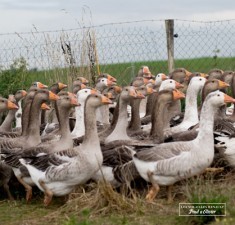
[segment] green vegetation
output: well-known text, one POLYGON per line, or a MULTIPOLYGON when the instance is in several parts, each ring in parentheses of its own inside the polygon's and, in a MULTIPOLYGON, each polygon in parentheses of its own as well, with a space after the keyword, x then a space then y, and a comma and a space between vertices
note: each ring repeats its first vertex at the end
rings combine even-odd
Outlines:
MULTIPOLYGON (((23 88, 27 89, 33 81, 40 81, 45 84, 50 85, 58 81, 63 82, 71 86, 72 81, 75 77, 79 76, 83 76, 92 81, 88 68, 56 68, 52 70, 46 70, 40 71, 36 69, 28 70, 27 67, 27 62, 22 58, 16 59, 9 70, 2 70, 0 73, 0 94, 6 97, 8 94, 13 93, 19 89, 23 88)), ((100 71, 110 74, 117 78, 119 85, 128 85, 135 76, 142 65, 147 65, 150 69, 153 74, 161 72, 168 74, 167 60, 163 61, 152 61, 121 63, 110 64, 104 65, 100 65, 100 71)), ((197 71, 200 72, 207 72, 213 68, 219 68, 223 70, 235 70, 235 57, 227 58, 212 58, 206 57, 208 58, 182 59, 175 61, 175 68, 183 67, 193 72, 197 71)))

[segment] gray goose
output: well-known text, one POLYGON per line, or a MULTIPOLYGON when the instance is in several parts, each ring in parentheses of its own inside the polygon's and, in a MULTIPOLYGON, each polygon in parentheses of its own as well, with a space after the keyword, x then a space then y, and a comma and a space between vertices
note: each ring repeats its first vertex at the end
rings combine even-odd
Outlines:
POLYGON ((11 166, 14 172, 20 183, 24 185, 27 191, 26 200, 29 201, 32 196, 32 190, 31 186, 35 185, 31 179, 26 168, 21 165, 18 159, 24 155, 30 158, 30 156, 34 157, 38 155, 41 155, 63 150, 68 149, 73 147, 73 142, 70 134, 69 123, 69 112, 71 108, 79 105, 76 99, 70 95, 61 95, 57 102, 58 111, 60 125, 61 137, 59 141, 55 142, 49 142, 46 144, 40 144, 34 147, 28 148, 22 150, 16 151, 6 155, 4 161, 7 165, 11 166))
POLYGON ((208 80, 215 79, 222 80, 223 75, 224 71, 220 69, 213 69, 209 71, 208 74, 208 80))
POLYGON ((225 103, 231 102, 235 102, 235 99, 219 91, 216 91, 209 94, 205 100, 201 112, 200 117, 199 132, 197 138, 191 141, 183 142, 164 143, 148 149, 143 149, 135 154, 133 158, 135 166, 142 178, 151 183, 152 187, 149 191, 146 197, 146 200, 153 201, 160 189, 160 186, 168 186, 168 201, 171 202, 172 200, 170 188, 174 183, 180 180, 188 178, 201 173, 212 163, 214 156, 214 147, 213 128, 215 113, 219 107, 225 103))
MULTIPOLYGON (((116 144, 111 148, 102 148, 103 158, 103 163, 101 169, 91 178, 96 181, 99 181, 104 179, 109 182, 115 187, 117 187, 124 183, 129 182, 139 177, 139 174, 134 165, 132 159, 133 154, 134 155, 135 151, 131 148, 127 146, 121 146, 115 147, 118 145, 116 144)), ((163 131, 165 126, 164 122, 167 123, 166 118, 164 118, 167 113, 167 106, 169 106, 172 101, 177 100, 184 97, 183 93, 176 90, 161 90, 158 95, 157 102, 155 103, 153 111, 157 113, 151 118, 155 118, 152 122, 151 139, 152 137, 156 143, 157 139, 159 143, 164 141, 163 131)), ((155 144, 151 145, 154 146, 155 144)), ((142 141, 145 142, 145 140, 142 141)))
POLYGON ((95 112, 97 108, 103 104, 111 104, 110 100, 104 96, 99 94, 92 94, 86 99, 85 110, 85 123, 86 129, 84 138, 82 144, 70 150, 49 154, 39 157, 35 160, 28 159, 27 156, 19 160, 28 170, 32 179, 39 189, 43 191, 45 196, 44 199, 44 205, 49 205, 52 199, 53 195, 62 196, 70 193, 76 185, 83 184, 88 181, 99 168, 103 161, 103 157, 101 152, 99 139, 96 125, 95 112))
MULTIPOLYGON (((18 111, 14 110, 10 110, 7 115, 4 121, 3 122, 0 127, 0 133, 3 132, 11 132, 12 130, 12 124, 15 118, 16 112, 18 111)), ((18 106, 18 103, 21 99, 25 97, 27 93, 25 90, 18 90, 13 97, 14 97, 15 101, 15 102, 18 106)))
MULTIPOLYGON (((0 156, 0 186, 3 186, 4 189, 7 194, 9 199, 12 200, 14 199, 10 192, 8 183, 11 177, 12 173, 11 167, 10 167, 1 161, 1 154, 0 156)), ((18 106, 8 100, 4 98, 0 97, 0 112, 2 112, 8 110, 13 110, 18 108, 18 106)))

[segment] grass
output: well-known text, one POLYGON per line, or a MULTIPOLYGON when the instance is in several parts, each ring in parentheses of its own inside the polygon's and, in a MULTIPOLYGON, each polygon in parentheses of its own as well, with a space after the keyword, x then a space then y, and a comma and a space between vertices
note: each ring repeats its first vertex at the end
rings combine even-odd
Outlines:
POLYGON ((113 225, 121 225, 156 224, 161 225, 176 224, 190 224, 194 225, 205 224, 209 224, 213 225, 220 224, 235 224, 235 210, 234 206, 235 200, 235 189, 234 174, 222 180, 216 178, 210 175, 206 175, 190 179, 179 183, 174 186, 173 194, 175 195, 173 203, 168 204, 166 200, 166 189, 162 187, 156 200, 152 203, 147 203, 144 198, 146 194, 147 186, 144 190, 132 189, 131 194, 121 193, 115 190, 108 184, 97 184, 91 183, 83 187, 78 187, 74 192, 70 194, 66 203, 63 198, 53 198, 52 204, 47 208, 43 206, 43 194, 34 189, 34 197, 31 203, 26 204, 22 193, 18 193, 18 200, 13 202, 9 202, 5 200, 0 201, 0 224, 19 225, 41 225, 45 224, 58 225, 94 225, 98 224, 113 225), (209 203, 214 202, 218 203, 221 202, 227 204, 226 217, 178 217, 178 211, 179 203, 191 203, 204 202, 209 203))
MULTIPOLYGON (((22 88, 27 89, 33 81, 40 81, 50 86, 54 83, 59 81, 68 84, 71 88, 72 81, 78 76, 83 76, 91 81, 92 81, 89 68, 84 67, 74 68, 56 68, 52 70, 44 70, 42 71, 34 69, 35 70, 27 70, 26 66, 22 69, 14 69, 10 71, 2 71, 0 74, 0 93, 6 96, 16 91, 17 89, 22 88)), ((143 65, 148 65, 152 73, 155 74, 162 72, 168 74, 167 60, 163 61, 145 61, 139 62, 117 63, 110 64, 104 65, 100 65, 100 71, 104 73, 108 73, 112 75, 117 78, 119 85, 123 86, 128 85, 138 72, 139 68, 143 65)), ((223 70, 235 70, 235 57, 227 58, 216 58, 204 57, 206 58, 184 59, 175 60, 175 68, 183 67, 193 72, 197 71, 200 72, 208 72, 213 68, 219 68, 223 70)), ((97 71, 94 72, 97 74, 97 71)))

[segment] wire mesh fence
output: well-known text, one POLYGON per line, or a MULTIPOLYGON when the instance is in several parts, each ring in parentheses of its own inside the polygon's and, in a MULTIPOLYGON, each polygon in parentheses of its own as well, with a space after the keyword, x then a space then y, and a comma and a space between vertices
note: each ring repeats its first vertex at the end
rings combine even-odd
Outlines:
MULTIPOLYGON (((133 22, 109 24, 97 26, 57 31, 47 31, 41 32, 36 30, 32 32, 24 33, 0 34, 0 61, 1 71, 8 70, 13 65, 16 67, 23 61, 27 63, 28 70, 35 71, 46 71, 69 74, 73 76, 81 75, 89 78, 102 72, 109 73, 114 76, 118 77, 122 84, 127 84, 135 76, 141 65, 148 65, 153 74, 161 72, 168 73, 167 58, 167 48, 165 20, 150 20, 148 21, 137 21, 133 22)), ((235 20, 202 22, 203 21, 194 21, 174 20, 174 53, 175 67, 184 67, 191 71, 207 72, 211 69, 216 67, 224 70, 235 70, 235 20)))

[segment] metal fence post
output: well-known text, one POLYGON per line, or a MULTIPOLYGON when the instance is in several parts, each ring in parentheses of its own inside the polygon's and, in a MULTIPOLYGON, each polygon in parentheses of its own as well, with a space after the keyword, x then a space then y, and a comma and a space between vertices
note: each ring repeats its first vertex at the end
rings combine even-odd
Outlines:
POLYGON ((168 67, 169 73, 173 71, 174 69, 174 20, 170 19, 169 20, 165 20, 165 25, 167 41, 167 45, 168 61, 168 67))

